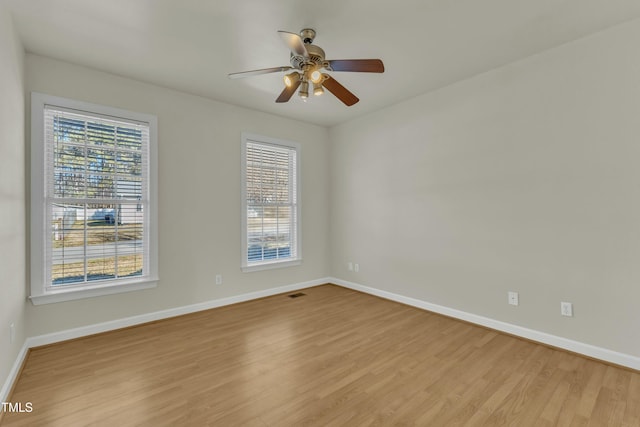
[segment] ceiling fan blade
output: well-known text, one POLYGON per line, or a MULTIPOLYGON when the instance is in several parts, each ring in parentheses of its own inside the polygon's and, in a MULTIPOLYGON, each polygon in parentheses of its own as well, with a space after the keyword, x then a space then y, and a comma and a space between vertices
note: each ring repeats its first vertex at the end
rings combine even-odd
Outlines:
POLYGON ((288 102, 292 96, 296 91, 300 85, 301 84, 301 80, 295 80, 292 85, 288 87, 285 87, 284 89, 276 100, 275 102, 277 103, 281 103, 288 102))
POLYGON ((348 90, 338 82, 330 76, 326 76, 326 78, 322 84, 323 86, 339 99, 347 106, 351 106, 358 102, 359 100, 355 95, 348 90))
POLYGON ((293 33, 279 30, 278 33, 290 50, 295 55, 307 57, 308 53, 303 41, 300 35, 293 33))
POLYGON ((346 60, 332 60, 328 61, 332 71, 362 72, 383 73, 384 71, 384 63, 379 59, 350 59, 346 60))
POLYGON ((234 79, 248 77, 265 74, 278 72, 282 72, 287 71, 294 67, 288 66, 284 66, 280 67, 277 67, 262 69, 233 73, 228 74, 229 79, 234 79))

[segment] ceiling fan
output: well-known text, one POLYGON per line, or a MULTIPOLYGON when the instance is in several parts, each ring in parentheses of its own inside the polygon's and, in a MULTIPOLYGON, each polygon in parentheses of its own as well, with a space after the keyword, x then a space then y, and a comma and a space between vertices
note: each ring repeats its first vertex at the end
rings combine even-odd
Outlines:
POLYGON ((291 66, 283 66, 228 74, 229 78, 233 79, 271 73, 293 71, 284 76, 285 88, 276 100, 277 104, 289 101, 299 87, 299 95, 305 102, 309 95, 309 88, 311 84, 314 95, 322 95, 325 88, 346 105, 350 107, 360 100, 332 77, 323 71, 346 72, 361 72, 384 73, 384 63, 379 59, 362 59, 326 60, 324 50, 313 44, 316 34, 315 30, 306 28, 298 34, 285 31, 278 31, 279 35, 291 51, 290 56, 291 66))

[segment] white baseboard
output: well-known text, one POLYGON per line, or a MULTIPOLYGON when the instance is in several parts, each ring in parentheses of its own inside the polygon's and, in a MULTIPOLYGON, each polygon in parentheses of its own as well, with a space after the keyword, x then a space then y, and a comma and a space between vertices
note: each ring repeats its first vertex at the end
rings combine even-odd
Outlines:
POLYGON ((466 312, 377 289, 336 278, 330 277, 258 291, 159 311, 76 328, 27 338, 20 351, 0 391, 0 402, 6 401, 10 390, 18 375, 29 349, 35 347, 145 323, 233 304, 329 283, 437 313, 504 332, 608 362, 640 371, 640 357, 625 354, 549 334, 466 312))
POLYGON ((330 283, 415 307, 497 330, 576 353, 636 370, 640 370, 640 357, 622 353, 538 331, 466 312, 378 289, 365 286, 333 277, 328 279, 330 283))
POLYGON ((6 401, 10 390, 16 379, 27 353, 30 348, 46 345, 67 340, 137 325, 154 321, 224 306, 270 296, 328 283, 329 278, 324 278, 254 292, 178 307, 110 321, 27 338, 19 353, 13 366, 0 391, 0 402, 6 401))
POLYGON ((27 339, 28 347, 31 348, 99 333, 164 319, 214 308, 247 301, 319 285, 328 283, 329 278, 325 278, 295 284, 262 290, 234 296, 178 307, 115 320, 47 334, 33 337, 27 339))
POLYGON ((0 402, 6 402, 10 391, 20 371, 25 358, 28 352, 29 348, 25 339, 25 342, 21 348, 11 369, 6 380, 3 384, 2 389, 0 389, 0 402))

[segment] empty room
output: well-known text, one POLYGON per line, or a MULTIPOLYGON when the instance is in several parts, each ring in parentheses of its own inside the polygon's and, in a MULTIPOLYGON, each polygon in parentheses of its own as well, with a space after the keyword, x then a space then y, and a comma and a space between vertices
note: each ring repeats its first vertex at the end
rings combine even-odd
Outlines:
POLYGON ((629 0, 409 0, 391 1, 223 0, 0 0, 0 426, 640 426, 640 2, 629 0))

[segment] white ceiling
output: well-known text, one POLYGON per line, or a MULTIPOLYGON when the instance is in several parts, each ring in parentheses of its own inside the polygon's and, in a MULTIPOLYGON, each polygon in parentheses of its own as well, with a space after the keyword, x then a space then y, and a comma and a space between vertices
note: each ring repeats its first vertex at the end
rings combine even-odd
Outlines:
POLYGON ((95 68, 128 77, 246 107, 321 125, 330 126, 492 69, 640 16, 640 1, 632 0, 251 0, 6 0, 13 14, 16 26, 27 51, 95 68), (227 79, 227 73, 287 65, 289 53, 277 34, 277 30, 297 32, 306 26, 317 30, 315 43, 324 49, 328 59, 381 58, 387 67, 384 74, 350 73, 332 73, 335 78, 359 97, 361 102, 349 108, 328 93, 321 97, 311 97, 306 104, 295 95, 288 104, 276 104, 274 100, 283 88, 281 73, 236 80, 227 79))

